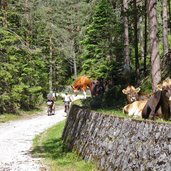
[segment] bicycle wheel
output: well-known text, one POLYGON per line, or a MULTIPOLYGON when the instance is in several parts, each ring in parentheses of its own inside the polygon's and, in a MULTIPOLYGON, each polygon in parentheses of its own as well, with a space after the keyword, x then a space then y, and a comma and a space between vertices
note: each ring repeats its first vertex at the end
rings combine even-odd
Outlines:
POLYGON ((67 104, 66 108, 66 112, 68 116, 69 110, 69 104, 67 104))
POLYGON ((48 116, 51 115, 52 111, 51 112, 51 108, 52 107, 48 106, 48 112, 47 110, 48 116))
POLYGON ((55 107, 53 107, 52 111, 52 115, 55 115, 55 107))

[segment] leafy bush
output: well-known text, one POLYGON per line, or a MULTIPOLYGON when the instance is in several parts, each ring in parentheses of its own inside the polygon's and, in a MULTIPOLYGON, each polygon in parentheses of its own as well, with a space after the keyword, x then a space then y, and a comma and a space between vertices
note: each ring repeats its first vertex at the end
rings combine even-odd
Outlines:
POLYGON ((95 97, 90 97, 82 101, 82 103, 83 105, 88 107, 92 109, 97 109, 109 107, 114 107, 118 108, 123 107, 124 103, 125 103, 123 99, 124 99, 124 96, 121 90, 121 86, 114 86, 111 88, 106 92, 105 93, 95 97))

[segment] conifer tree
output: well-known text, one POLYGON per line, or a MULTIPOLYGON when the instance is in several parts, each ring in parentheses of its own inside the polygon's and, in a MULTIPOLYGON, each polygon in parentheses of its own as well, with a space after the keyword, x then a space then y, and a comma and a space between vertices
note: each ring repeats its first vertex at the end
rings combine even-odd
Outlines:
POLYGON ((108 73, 112 64, 112 63, 115 59, 114 58, 112 49, 114 49, 114 44, 113 42, 115 30, 114 28, 115 18, 112 8, 111 4, 106 0, 101 0, 94 10, 95 10, 91 22, 87 28, 87 30, 84 38, 82 42, 84 51, 83 52, 82 56, 83 62, 83 72, 96 78, 104 78, 108 77, 108 73))

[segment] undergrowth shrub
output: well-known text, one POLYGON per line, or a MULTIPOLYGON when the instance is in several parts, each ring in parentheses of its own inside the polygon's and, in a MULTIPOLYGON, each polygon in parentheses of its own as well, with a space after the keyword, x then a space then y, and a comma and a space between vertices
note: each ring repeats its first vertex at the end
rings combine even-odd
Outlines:
POLYGON ((115 86, 114 86, 107 91, 105 93, 95 97, 89 97, 86 99, 82 101, 82 103, 83 105, 88 107, 92 109, 107 108, 122 108, 125 103, 126 98, 124 96, 122 92, 122 90, 121 86, 117 86, 119 85, 115 86))

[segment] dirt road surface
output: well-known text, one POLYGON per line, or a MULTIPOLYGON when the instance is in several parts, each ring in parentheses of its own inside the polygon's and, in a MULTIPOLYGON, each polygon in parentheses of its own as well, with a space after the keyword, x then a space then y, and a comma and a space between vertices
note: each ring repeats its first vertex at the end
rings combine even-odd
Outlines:
POLYGON ((35 136, 40 133, 44 131, 50 127, 65 119, 66 119, 66 115, 63 110, 63 108, 56 110, 55 115, 49 116, 48 117, 46 112, 43 112, 43 115, 40 115, 32 118, 9 122, 8 123, 0 124, 0 171, 39 171, 46 170, 44 166, 42 164, 40 159, 38 158, 32 158, 31 153, 30 153, 32 149, 32 141, 35 136))

